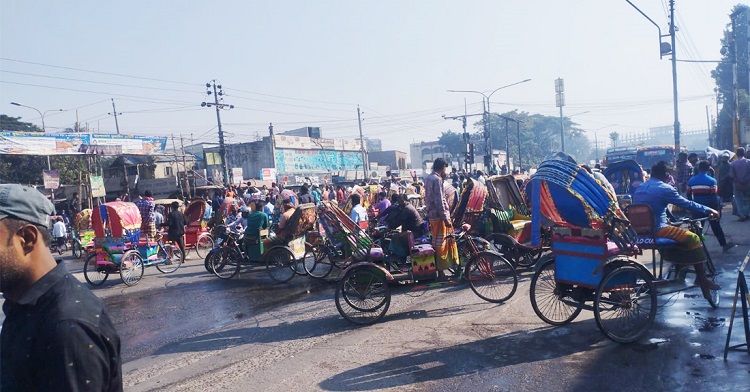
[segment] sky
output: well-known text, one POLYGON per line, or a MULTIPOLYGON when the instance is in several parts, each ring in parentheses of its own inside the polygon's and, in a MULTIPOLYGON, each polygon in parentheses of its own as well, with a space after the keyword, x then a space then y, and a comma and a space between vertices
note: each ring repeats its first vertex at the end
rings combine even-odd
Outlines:
MULTIPOLYGON (((556 116, 554 79, 564 78, 566 101, 564 112, 592 136, 599 128, 599 141, 615 130, 623 135, 673 123, 671 62, 659 57, 658 30, 624 0, 448 1, 253 1, 249 0, 201 1, 28 1, 0 0, 0 112, 42 126, 38 112, 9 104, 13 101, 45 111, 45 126, 51 132, 73 126, 77 120, 102 133, 115 133, 112 102, 114 98, 121 134, 158 135, 209 142, 217 142, 216 111, 199 105, 207 99, 205 84, 214 79, 224 87, 224 102, 236 106, 220 114, 229 143, 252 141, 267 134, 271 122, 276 132, 307 126, 320 126, 324 137, 358 138, 357 105, 361 107, 363 135, 382 139, 384 148, 409 152, 409 142, 436 140, 446 130, 460 131, 461 123, 441 117, 481 112, 481 94, 451 93, 446 90, 489 91, 527 79, 531 81, 497 91, 490 100, 493 113, 517 110, 556 116)), ((676 0, 677 59, 718 60, 721 38, 735 0, 676 0)), ((683 131, 706 129, 706 106, 713 117, 716 109, 710 63, 678 63, 679 118, 683 131)), ((667 33, 667 0, 632 0, 667 33)))

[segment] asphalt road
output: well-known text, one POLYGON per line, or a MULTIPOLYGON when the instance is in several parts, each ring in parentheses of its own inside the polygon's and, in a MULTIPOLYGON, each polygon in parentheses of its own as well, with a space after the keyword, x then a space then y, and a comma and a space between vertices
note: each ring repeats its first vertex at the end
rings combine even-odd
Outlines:
MULTIPOLYGON (((227 282, 208 274, 194 254, 180 270, 166 276, 150 268, 136 287, 127 287, 115 278, 93 291, 103 299, 122 339, 125 389, 131 391, 363 391, 378 390, 419 391, 456 391, 693 390, 745 390, 750 380, 750 355, 733 352, 725 363, 722 358, 738 265, 750 248, 749 223, 738 223, 729 215, 722 220, 726 230, 740 246, 724 254, 711 234, 706 241, 722 274, 721 306, 714 311, 695 289, 659 298, 657 320, 642 340, 625 346, 608 340, 597 328, 591 312, 586 311, 564 328, 546 325, 533 313, 528 296, 531 271, 522 271, 518 290, 513 298, 500 306, 481 301, 465 284, 449 284, 429 290, 412 286, 394 287, 391 308, 382 322, 368 327, 354 327, 338 315, 333 298, 333 284, 298 276, 288 284, 275 284, 263 272, 245 273, 227 282)), ((80 271, 82 261, 65 260, 72 272, 80 271)), ((734 327, 733 344, 742 341, 741 324, 734 327)))

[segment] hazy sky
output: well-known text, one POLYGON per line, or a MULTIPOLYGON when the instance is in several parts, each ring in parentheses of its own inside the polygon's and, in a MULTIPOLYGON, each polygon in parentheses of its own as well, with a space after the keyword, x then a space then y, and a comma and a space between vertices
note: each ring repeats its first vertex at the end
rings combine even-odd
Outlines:
MULTIPOLYGON (((407 151, 409 142, 436 139, 445 129, 460 130, 460 121, 443 120, 440 116, 463 114, 465 97, 469 113, 481 112, 481 95, 445 92, 450 89, 487 91, 531 77, 529 82, 498 91, 492 98, 492 111, 522 110, 556 116, 553 81, 560 76, 565 80, 567 115, 586 112, 573 118, 587 131, 617 124, 600 132, 600 140, 612 131, 635 132, 673 123, 671 68, 669 59, 659 60, 658 30, 623 0, 451 1, 122 1, 0 1, 0 112, 42 125, 35 111, 10 105, 11 100, 43 110, 77 108, 80 121, 104 132, 115 132, 110 98, 115 98, 121 132, 139 135, 193 135, 198 140, 217 141, 215 111, 203 108, 206 81, 217 79, 226 91, 225 101, 237 107, 221 114, 230 142, 249 141, 266 134, 269 121, 280 131, 308 125, 322 127, 325 137, 358 137, 356 105, 362 106, 364 135, 383 139, 385 148, 407 151)), ((677 59, 719 60, 720 41, 734 0, 677 0, 677 59)), ((682 130, 706 129, 706 105, 715 115, 714 84, 709 72, 716 65, 679 63, 678 70, 682 130)), ((667 33, 666 0, 634 0, 667 33)), ((47 129, 72 127, 76 119, 75 110, 45 115, 47 129)))

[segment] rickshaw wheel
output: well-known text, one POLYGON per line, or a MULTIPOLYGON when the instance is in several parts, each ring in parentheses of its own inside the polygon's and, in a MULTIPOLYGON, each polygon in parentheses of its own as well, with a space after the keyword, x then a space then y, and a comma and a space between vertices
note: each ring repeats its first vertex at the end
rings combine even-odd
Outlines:
POLYGON ((297 265, 296 267, 298 274, 300 269, 304 272, 300 273, 303 275, 308 275, 310 270, 314 272, 317 266, 317 256, 314 251, 314 247, 312 244, 305 242, 305 253, 302 259, 297 261, 297 265))
POLYGON ((322 279, 328 276, 333 269, 333 264, 330 259, 329 259, 320 245, 311 245, 306 249, 311 255, 306 254, 305 257, 306 261, 304 265, 305 270, 308 275, 314 278, 322 279), (312 256, 314 259, 314 263, 307 262, 307 259, 312 256))
POLYGON ((98 266, 97 261, 97 252, 92 252, 86 259, 83 270, 85 279, 87 282, 93 286, 98 286, 102 284, 108 279, 109 273, 104 266, 98 266))
POLYGON ((143 261, 139 253, 133 249, 123 254, 120 261, 120 275, 123 282, 128 286, 134 286, 140 281, 144 273, 144 266, 143 261))
POLYGON ((368 325, 377 322, 383 318, 387 312, 391 301, 390 289, 384 273, 372 267, 365 267, 352 268, 338 283, 335 296, 336 307, 340 315, 350 322, 360 325, 368 325))
POLYGON ((554 255, 551 255, 542 260, 531 281, 530 286, 530 298, 533 310, 540 319, 549 324, 559 326, 567 324, 577 317, 583 309, 583 303, 567 296, 562 296, 563 285, 558 285, 555 278, 555 262, 554 255))
POLYGON ((266 262, 266 270, 271 278, 278 283, 285 283, 292 279, 297 273, 295 269, 297 262, 291 251, 285 247, 278 246, 270 249, 263 256, 266 262))
POLYGON ((199 258, 204 258, 214 247, 214 242, 213 237, 209 234, 204 234, 199 236, 196 242, 195 249, 196 253, 199 258))
MULTIPOLYGON (((712 282, 716 283, 717 272, 710 255, 708 251, 704 242, 702 242, 702 246, 706 257, 706 262, 707 276, 712 282)), ((720 295, 719 290, 710 290, 711 296, 707 300, 710 306, 715 309, 719 307, 720 299, 720 295)))
POLYGON ((643 266, 631 264, 616 267, 604 276, 597 289, 594 307, 595 320, 599 328, 608 338, 619 343, 630 343, 636 341, 647 332, 654 320, 657 308, 656 290, 653 285, 651 275, 643 266))
POLYGON ((214 273, 218 277, 222 279, 231 279, 239 273, 241 264, 241 255, 232 249, 227 247, 218 249, 215 253, 210 254, 206 257, 209 264, 210 271, 214 273))
POLYGON ((163 244, 156 255, 160 262, 156 264, 156 268, 162 273, 166 274, 175 272, 181 266, 184 261, 184 256, 179 247, 173 244, 163 244))
POLYGON ((483 300, 494 303, 500 303, 506 301, 512 297, 516 291, 518 283, 518 278, 516 272, 511 263, 497 253, 484 251, 471 258, 466 265, 464 275, 468 281, 473 292, 483 300))
POLYGON ((518 263, 518 251, 514 243, 510 239, 503 235, 496 233, 494 233, 487 236, 486 240, 490 242, 495 250, 502 255, 507 259, 512 261, 517 264, 525 267, 527 265, 522 265, 518 263))

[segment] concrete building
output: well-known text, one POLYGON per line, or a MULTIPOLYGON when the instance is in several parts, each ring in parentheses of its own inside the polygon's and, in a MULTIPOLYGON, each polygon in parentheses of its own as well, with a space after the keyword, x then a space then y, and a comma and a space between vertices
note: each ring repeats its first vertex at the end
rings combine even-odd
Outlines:
POLYGON ((407 157, 407 153, 405 152, 394 150, 388 150, 386 151, 368 152, 368 159, 371 166, 376 163, 379 166, 387 166, 391 170, 403 170, 407 169, 406 161, 407 157))
MULTIPOLYGON (((619 135, 617 142, 617 147, 655 146, 658 145, 674 145, 674 129, 672 125, 653 127, 646 132, 623 133, 619 135)), ((690 150, 702 150, 709 146, 709 133, 707 129, 698 129, 696 130, 682 129, 680 136, 681 145, 686 147, 690 150)), ((612 142, 610 138, 609 142, 611 147, 612 142)))

